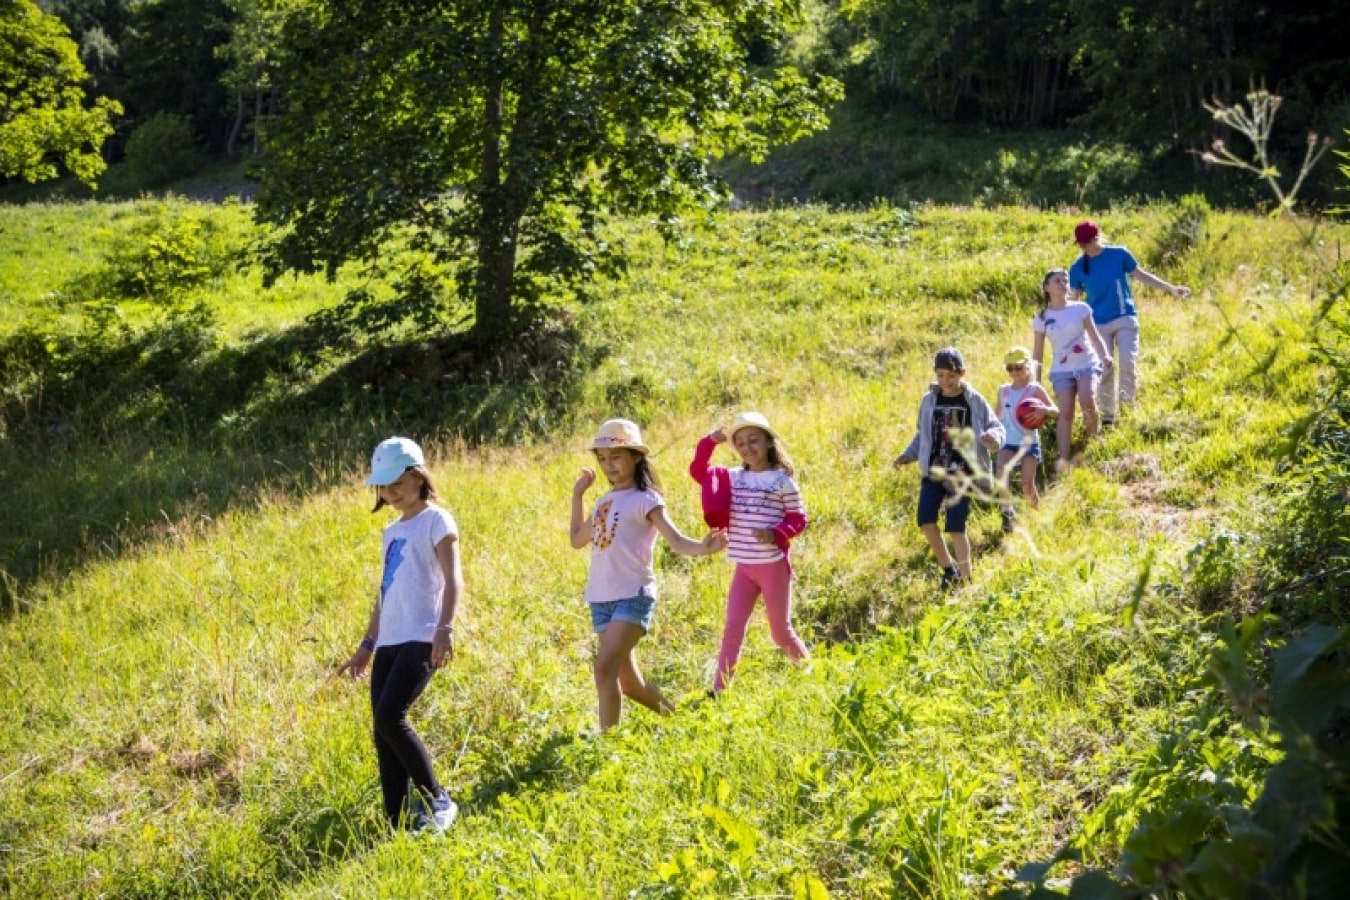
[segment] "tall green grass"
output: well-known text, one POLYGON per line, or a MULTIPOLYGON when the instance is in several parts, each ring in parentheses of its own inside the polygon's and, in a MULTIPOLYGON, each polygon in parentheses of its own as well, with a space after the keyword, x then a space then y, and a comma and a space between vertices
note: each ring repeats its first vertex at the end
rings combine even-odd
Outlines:
MULTIPOLYGON (((183 426, 168 415, 136 431, 50 434, 26 447, 5 441, 5 547, 46 556, 17 586, 17 611, 1 624, 0 700, 12 719, 0 735, 0 886, 14 896, 822 896, 977 897, 1009 884, 1023 860, 1048 857, 1071 834, 1089 831, 1099 858, 1112 858, 1135 812, 1112 804, 1136 768, 1192 720, 1213 631, 1188 596, 1187 550, 1221 527, 1262 513, 1261 481, 1273 472, 1289 425, 1312 401, 1320 374, 1306 352, 1312 263, 1285 222, 1214 212, 1198 244, 1164 271, 1198 292, 1189 303, 1142 293, 1144 387, 1138 407, 1005 538, 992 505, 972 517, 975 583, 944 598, 913 518, 916 483, 888 465, 908 437, 937 346, 957 343, 986 397, 1004 380, 998 362, 1009 343, 1025 343, 1042 271, 1071 261, 1072 212, 880 206, 844 213, 811 206, 724 215, 668 246, 643 222, 623 223, 613 234, 636 254, 630 277, 579 313, 575 326, 595 364, 562 394, 502 383, 494 400, 516 426, 486 435, 452 384, 405 394, 392 388, 311 409, 342 358, 278 387, 291 420, 257 428, 183 426), (669 719, 630 710, 621 728, 595 735, 588 621, 580 596, 587 558, 566 546, 566 507, 586 436, 602 418, 624 414, 642 422, 677 523, 697 531, 698 492, 683 472, 696 438, 736 410, 763 410, 788 440, 813 522, 796 547, 797 617, 816 657, 794 669, 775 652, 757 618, 735 687, 717 703, 694 703, 711 679, 729 564, 659 554, 662 601, 640 662, 683 706, 669 719), (443 841, 390 837, 381 825, 364 687, 328 677, 359 637, 377 579, 378 516, 358 478, 374 441, 399 430, 425 441, 440 490, 461 524, 468 590, 457 660, 434 680, 414 715, 463 814, 443 841)), ((248 340, 257 275, 245 267, 205 293, 221 322, 217 348, 248 340)), ((1232 722, 1181 752, 1210 752, 1249 786, 1273 751, 1232 722)), ((1173 210, 1152 206, 1113 210, 1103 226, 1145 259, 1162 255, 1173 210)), ((66 277, 57 263, 23 263, 31 274, 4 282, 26 311, 66 277)), ((29 209, 79 245, 103 207, 29 209)), ((257 331, 295 321, 307 306, 278 299, 257 331)))

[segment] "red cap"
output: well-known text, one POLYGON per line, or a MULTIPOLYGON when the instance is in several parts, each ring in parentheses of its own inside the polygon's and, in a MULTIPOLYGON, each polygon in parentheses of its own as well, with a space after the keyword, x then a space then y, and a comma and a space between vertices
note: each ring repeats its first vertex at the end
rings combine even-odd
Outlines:
POLYGON ((1074 234, 1075 242, 1081 245, 1090 243, 1097 238, 1100 233, 1100 229, 1096 223, 1090 220, 1085 220, 1078 223, 1074 230, 1074 234))

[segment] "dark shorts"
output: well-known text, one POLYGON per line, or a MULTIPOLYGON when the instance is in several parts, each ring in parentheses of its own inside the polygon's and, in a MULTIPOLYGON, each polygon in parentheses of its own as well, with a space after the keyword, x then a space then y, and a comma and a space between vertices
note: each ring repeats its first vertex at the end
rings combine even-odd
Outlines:
POLYGON ((950 533, 963 533, 966 529, 966 523, 970 506, 969 496, 963 496, 957 499, 944 483, 925 478, 921 483, 916 520, 919 526, 937 523, 940 510, 945 509, 945 532, 950 533))
MULTIPOLYGON (((1039 443, 1025 444, 1025 451, 1021 460, 1019 460, 1019 464, 1029 458, 1039 463, 1042 459, 1042 449, 1039 443)), ((1016 453, 1024 448, 1015 445, 1006 445, 1001 449, 1012 453, 1016 453)))

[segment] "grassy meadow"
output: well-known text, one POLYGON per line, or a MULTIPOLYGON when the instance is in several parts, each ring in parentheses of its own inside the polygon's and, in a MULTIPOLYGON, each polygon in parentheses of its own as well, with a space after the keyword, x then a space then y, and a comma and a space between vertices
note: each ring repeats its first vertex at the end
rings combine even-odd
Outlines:
MULTIPOLYGON (((235 398, 223 385, 209 418, 163 385, 113 416, 92 383, 83 414, 1 426, 4 577, 13 602, 1 626, 0 893, 17 897, 460 897, 971 897, 1010 887, 1019 868, 1077 839, 1091 862, 1110 865, 1148 798, 1168 782, 1177 760, 1202 758, 1224 786, 1249 793, 1277 750, 1212 707, 1204 676, 1216 630, 1190 550, 1230 525, 1261 519, 1270 499, 1260 490, 1323 377, 1307 356, 1324 249, 1348 237, 1339 225, 1304 243, 1308 222, 1215 211, 1185 240, 1172 205, 1124 206, 1099 215, 1108 239, 1131 246, 1145 267, 1196 291, 1188 302, 1141 289, 1141 400, 1121 426, 1082 451, 1008 537, 989 503, 973 513, 974 582, 945 597, 914 516, 918 474, 889 466, 909 438, 936 347, 960 346, 977 389, 993 398, 1008 345, 1026 343, 1043 271, 1071 263, 1073 211, 882 205, 845 211, 807 205, 722 214, 667 245, 645 221, 613 227, 634 258, 626 279, 603 287, 573 322, 585 368, 538 371, 535 384, 374 388, 332 398, 348 359, 333 353, 235 398), (716 703, 695 703, 711 680, 730 563, 659 552, 662 599, 640 662, 683 707, 666 719, 630 707, 620 728, 596 735, 589 621, 581 598, 588 558, 566 542, 569 497, 587 437, 601 419, 622 414, 642 423, 676 523, 701 534, 696 485, 683 473, 698 437, 744 408, 763 411, 787 439, 813 524, 796 543, 796 621, 815 658, 795 669, 775 651, 757 614, 734 688, 716 703), (395 432, 423 441, 444 500, 461 525, 467 591, 454 664, 436 676, 413 716, 462 815, 443 840, 389 835, 381 821, 364 686, 329 677, 360 637, 378 579, 378 531, 387 520, 360 481, 374 442, 395 432)), ((188 223, 231 248, 233 263, 187 289, 218 317, 181 366, 206 371, 299 324, 354 283, 292 278, 267 289, 247 259, 248 206, 152 201, 0 207, 0 337, 36 326, 53 336, 87 328, 91 315, 155 322, 155 295, 108 310, 107 288, 134 222, 188 223)), ((28 408, 8 396, 12 420, 28 408)))

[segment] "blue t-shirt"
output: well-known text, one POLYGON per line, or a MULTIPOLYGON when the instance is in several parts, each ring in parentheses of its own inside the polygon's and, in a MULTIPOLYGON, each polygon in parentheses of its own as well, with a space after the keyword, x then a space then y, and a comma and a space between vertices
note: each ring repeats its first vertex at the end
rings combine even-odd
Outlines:
POLYGON ((1097 257, 1088 258, 1084 253, 1072 265, 1069 272, 1069 285, 1073 290, 1087 293, 1084 300, 1091 306, 1095 323, 1099 325, 1124 316, 1136 316, 1137 312, 1132 295, 1129 274, 1138 267, 1137 261, 1125 247, 1107 245, 1097 257))

